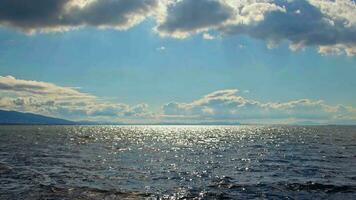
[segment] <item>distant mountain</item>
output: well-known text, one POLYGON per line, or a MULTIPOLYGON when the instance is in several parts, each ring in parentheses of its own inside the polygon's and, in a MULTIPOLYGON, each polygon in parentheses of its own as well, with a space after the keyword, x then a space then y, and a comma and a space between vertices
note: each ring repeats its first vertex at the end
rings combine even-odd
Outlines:
POLYGON ((146 124, 144 123, 140 124, 136 124, 117 122, 106 122, 84 121, 71 121, 63 119, 45 116, 37 114, 30 113, 26 113, 14 111, 10 111, 0 110, 0 125, 28 125, 32 124, 37 125, 241 125, 237 122, 209 122, 187 123, 164 122, 156 123, 150 123, 146 124))
POLYGON ((180 125, 184 126, 197 125, 212 125, 216 126, 223 125, 233 126, 238 125, 245 125, 238 122, 224 122, 216 121, 212 121, 210 122, 166 122, 148 123, 138 123, 134 124, 126 123, 110 123, 108 124, 119 125, 166 125, 171 126, 169 125, 176 126, 174 125, 180 126, 180 125))
POLYGON ((29 113, 25 113, 13 111, 10 111, 0 110, 0 124, 22 124, 26 125, 27 124, 48 125, 74 125, 78 123, 72 121, 56 118, 41 115, 29 113))

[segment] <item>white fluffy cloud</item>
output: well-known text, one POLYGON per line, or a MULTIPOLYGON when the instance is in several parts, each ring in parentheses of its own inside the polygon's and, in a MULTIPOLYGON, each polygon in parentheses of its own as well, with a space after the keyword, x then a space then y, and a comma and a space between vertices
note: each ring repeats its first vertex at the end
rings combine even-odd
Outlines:
POLYGON ((0 76, 0 90, 5 91, 16 92, 19 96, 23 93, 28 93, 34 95, 40 95, 55 96, 63 98, 67 97, 72 98, 90 98, 91 96, 87 94, 83 93, 80 92, 72 88, 68 87, 61 87, 51 83, 37 81, 16 79, 15 77, 11 76, 0 76))
POLYGON ((137 121, 152 122, 195 122, 218 121, 222 122, 229 121, 248 122, 267 123, 271 122, 276 123, 287 120, 289 122, 310 121, 324 123, 356 123, 356 109, 349 106, 338 105, 332 106, 320 100, 303 99, 286 102, 268 102, 266 103, 250 99, 237 95, 238 89, 219 90, 206 95, 194 101, 186 103, 171 102, 162 106, 162 112, 152 113, 149 109, 147 104, 130 105, 108 101, 93 95, 82 92, 75 88, 59 86, 52 83, 30 80, 24 80, 9 76, 0 76, 0 109, 22 111, 78 120, 116 121, 127 122, 137 121))
POLYGON ((264 103, 259 101, 248 99, 237 95, 238 90, 234 89, 227 90, 222 90, 213 92, 195 101, 187 103, 179 103, 175 102, 169 103, 163 106, 163 110, 166 117, 181 119, 193 119, 216 120, 229 120, 257 122, 262 123, 268 120, 282 121, 288 119, 299 121, 317 121, 330 123, 337 122, 344 120, 356 120, 356 109, 354 108, 340 105, 334 106, 328 105, 320 100, 303 99, 281 103, 272 102, 268 103, 264 103))
POLYGON ((115 103, 103 100, 96 96, 81 92, 79 90, 69 87, 63 87, 51 83, 38 81, 17 79, 11 76, 0 76, 0 108, 3 109, 30 112, 54 116, 77 119, 85 119, 89 118, 98 119, 112 119, 146 117, 150 115, 148 112, 146 103, 132 106, 120 103, 115 103))

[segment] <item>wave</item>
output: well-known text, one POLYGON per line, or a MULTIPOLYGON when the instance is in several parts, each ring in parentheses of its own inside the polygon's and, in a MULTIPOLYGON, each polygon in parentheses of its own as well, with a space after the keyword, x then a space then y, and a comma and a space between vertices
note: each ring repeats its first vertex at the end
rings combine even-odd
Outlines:
POLYGON ((310 192, 319 192, 331 194, 332 193, 356 193, 356 185, 340 185, 326 184, 309 181, 302 183, 294 182, 296 183, 284 182, 269 183, 243 184, 235 183, 231 177, 226 176, 226 177, 219 178, 214 180, 213 184, 209 185, 209 188, 234 190, 255 190, 256 188, 260 189, 267 188, 271 189, 272 188, 277 189, 281 191, 288 191, 299 192, 303 191, 310 192))

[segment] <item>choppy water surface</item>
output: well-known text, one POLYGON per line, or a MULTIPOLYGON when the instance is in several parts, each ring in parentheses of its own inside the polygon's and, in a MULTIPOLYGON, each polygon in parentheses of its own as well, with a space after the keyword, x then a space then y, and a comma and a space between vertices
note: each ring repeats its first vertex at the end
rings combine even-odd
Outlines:
POLYGON ((356 199, 356 127, 348 126, 292 127, 258 126, 0 126, 0 199, 194 199, 262 199, 356 199))

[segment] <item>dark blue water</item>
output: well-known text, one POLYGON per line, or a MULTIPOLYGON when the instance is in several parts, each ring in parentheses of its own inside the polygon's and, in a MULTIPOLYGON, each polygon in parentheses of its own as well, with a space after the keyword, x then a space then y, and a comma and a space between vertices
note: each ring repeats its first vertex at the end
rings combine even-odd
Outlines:
POLYGON ((0 199, 206 199, 356 199, 356 126, 312 126, 308 127, 246 126, 0 126, 0 199))

